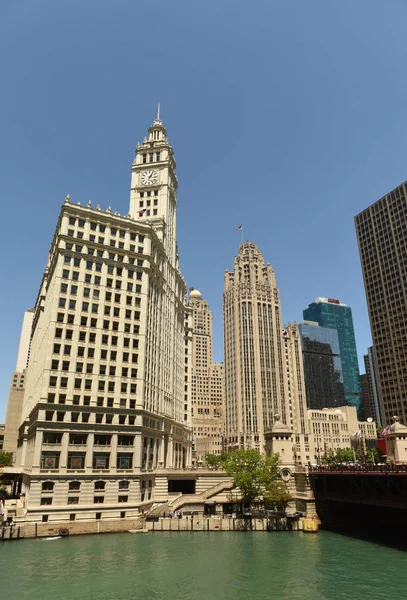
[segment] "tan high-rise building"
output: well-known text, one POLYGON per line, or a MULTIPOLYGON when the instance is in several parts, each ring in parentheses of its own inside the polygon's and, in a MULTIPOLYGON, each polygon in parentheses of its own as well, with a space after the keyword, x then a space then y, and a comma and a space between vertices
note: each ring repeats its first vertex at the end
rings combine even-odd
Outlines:
POLYGON ((24 316, 20 335, 20 339, 18 351, 16 367, 15 371, 21 373, 27 368, 30 354, 31 335, 34 316, 34 310, 30 309, 24 313, 24 316))
POLYGON ((306 414, 307 409, 305 383, 301 339, 299 328, 297 323, 289 324, 283 329, 283 335, 285 355, 285 362, 287 381, 287 393, 286 397, 287 409, 287 417, 286 422, 297 436, 302 435, 308 436, 309 431, 306 414))
POLYGON ((15 453, 17 449, 18 430, 21 423, 21 417, 25 387, 26 371, 29 359, 32 325, 35 311, 31 309, 25 312, 22 325, 15 372, 12 374, 8 398, 4 437, 4 451, 15 453))
POLYGON ((223 364, 213 363, 212 338, 212 312, 198 290, 191 290, 188 305, 192 313, 193 326, 192 335, 191 403, 191 409, 194 446, 194 458, 197 463, 204 460, 206 454, 221 454, 224 428, 223 419, 223 364))
POLYGON ((407 228, 407 181, 354 217, 358 241, 372 335, 376 356, 379 391, 384 411, 384 423, 390 423, 393 415, 398 415, 403 423, 407 424, 407 261, 406 232, 407 228))
POLYGON ((24 421, 19 430, 17 460, 24 468, 23 490, 25 494, 26 521, 51 521, 132 517, 154 499, 154 479, 156 470, 162 468, 183 468, 191 464, 192 436, 189 424, 189 363, 192 339, 188 332, 188 318, 184 303, 186 286, 179 269, 176 236, 177 181, 174 155, 162 122, 158 115, 143 143, 138 145, 132 167, 130 212, 122 216, 113 210, 70 202, 69 195, 62 207, 34 310, 30 355, 22 413, 24 421))
POLYGON ((286 362, 281 315, 280 296, 274 272, 270 264, 265 264, 263 256, 255 243, 245 242, 240 247, 234 262, 234 271, 225 273, 223 302, 225 381, 225 439, 227 449, 252 447, 264 452, 264 432, 273 425, 274 414, 280 415, 284 424, 290 423, 290 417, 287 405, 287 392, 286 362))

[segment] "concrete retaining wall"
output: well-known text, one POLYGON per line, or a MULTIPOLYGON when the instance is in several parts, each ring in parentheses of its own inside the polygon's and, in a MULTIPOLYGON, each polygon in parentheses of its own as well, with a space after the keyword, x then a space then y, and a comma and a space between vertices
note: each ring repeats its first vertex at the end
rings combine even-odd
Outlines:
MULTIPOLYGON (((207 517, 194 516, 192 519, 190 517, 176 518, 161 518, 157 521, 147 521, 145 527, 152 532, 185 532, 208 531, 245 531, 250 529, 251 531, 268 531, 267 524, 269 520, 253 518, 251 524, 251 529, 249 524, 242 519, 207 517)), ((284 530, 288 530, 287 519, 283 518, 278 520, 275 531, 284 530)), ((298 530, 303 530, 301 520, 298 524, 298 530)), ((297 531, 297 523, 293 523, 293 530, 297 531)))
POLYGON ((134 519, 110 520, 103 520, 88 522, 56 523, 42 523, 8 527, 0 528, 0 540, 23 539, 39 537, 51 537, 59 535, 61 529, 68 530, 69 535, 77 535, 103 533, 113 533, 126 532, 133 529, 143 529, 144 525, 144 519, 140 518, 134 519))

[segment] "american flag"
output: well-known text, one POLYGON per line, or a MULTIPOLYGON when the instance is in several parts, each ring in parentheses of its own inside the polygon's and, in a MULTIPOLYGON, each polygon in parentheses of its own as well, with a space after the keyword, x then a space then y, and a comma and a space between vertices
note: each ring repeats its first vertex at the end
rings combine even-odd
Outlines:
POLYGON ((137 211, 139 216, 142 216, 146 210, 145 208, 142 209, 137 211))
POLYGON ((242 225, 240 225, 236 227, 236 230, 242 230, 243 229, 242 225))
POLYGON ((380 433, 381 436, 386 436, 390 434, 391 432, 391 426, 389 425, 382 429, 382 431, 380 433))

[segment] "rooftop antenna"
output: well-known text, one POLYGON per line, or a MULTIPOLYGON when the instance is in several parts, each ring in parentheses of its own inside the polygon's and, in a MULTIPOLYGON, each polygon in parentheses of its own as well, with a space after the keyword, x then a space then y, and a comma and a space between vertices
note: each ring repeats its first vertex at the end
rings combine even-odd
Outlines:
POLYGON ((160 120, 160 103, 158 103, 157 118, 157 120, 160 120))

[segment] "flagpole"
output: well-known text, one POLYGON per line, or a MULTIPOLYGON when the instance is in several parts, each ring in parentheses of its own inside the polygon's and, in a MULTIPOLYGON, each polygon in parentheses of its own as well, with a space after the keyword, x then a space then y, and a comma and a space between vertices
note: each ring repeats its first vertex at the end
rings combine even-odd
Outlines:
POLYGON ((242 246, 244 244, 243 231, 243 227, 241 230, 241 234, 242 246))

